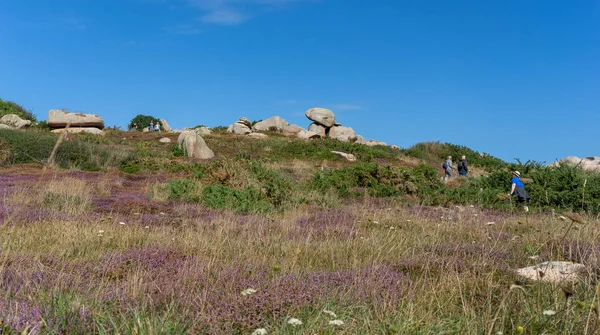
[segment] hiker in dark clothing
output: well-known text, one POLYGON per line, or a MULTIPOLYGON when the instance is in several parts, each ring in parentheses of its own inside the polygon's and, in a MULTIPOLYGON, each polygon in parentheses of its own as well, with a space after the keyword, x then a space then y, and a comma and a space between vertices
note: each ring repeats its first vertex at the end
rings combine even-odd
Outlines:
POLYGON ((466 158, 467 157, 463 155, 458 163, 458 171, 460 176, 468 176, 468 166, 466 158))
POLYGON ((511 188, 510 195, 516 195, 516 203, 519 204, 524 203, 523 207, 526 213, 529 211, 528 205, 531 199, 529 195, 526 191, 523 183, 520 179, 520 171, 514 171, 511 183, 511 188))

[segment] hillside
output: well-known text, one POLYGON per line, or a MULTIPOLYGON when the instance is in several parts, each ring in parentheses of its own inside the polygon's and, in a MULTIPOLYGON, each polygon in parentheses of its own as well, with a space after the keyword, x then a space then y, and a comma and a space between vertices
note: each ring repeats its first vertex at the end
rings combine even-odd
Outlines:
POLYGON ((0 280, 4 293, 0 300, 0 319, 3 333, 244 334, 316 334, 515 333, 593 333, 600 329, 600 320, 592 310, 598 300, 594 284, 600 268, 597 225, 600 208, 600 177, 573 166, 546 167, 533 163, 511 164, 462 146, 432 142, 403 149, 344 142, 329 138, 302 140, 274 131, 261 131, 267 138, 230 134, 221 127, 202 137, 216 157, 206 160, 188 158, 177 144, 178 134, 104 129, 105 135, 73 134, 57 147, 52 163, 47 162, 58 140, 66 137, 50 133, 48 129, 0 130, 1 259, 0 280), (523 279, 513 270, 544 261, 569 261, 583 264, 586 273, 575 283, 551 284, 523 279), (513 169, 521 170, 533 199, 532 211, 526 214, 506 197, 513 169), (442 181, 441 163, 445 157, 465 154, 470 164, 471 176, 442 181), (357 160, 350 161, 331 151, 353 154, 357 160))

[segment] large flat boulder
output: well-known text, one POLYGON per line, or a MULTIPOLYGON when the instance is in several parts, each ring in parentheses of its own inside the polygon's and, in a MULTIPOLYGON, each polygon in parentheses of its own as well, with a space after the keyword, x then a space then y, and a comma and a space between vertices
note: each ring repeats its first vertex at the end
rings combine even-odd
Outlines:
POLYGON ((97 128, 91 127, 74 127, 72 128, 65 128, 52 130, 52 133, 57 133, 55 134, 64 133, 86 133, 103 136, 106 135, 104 131, 97 128))
POLYGON ((186 156, 191 158, 202 159, 210 159, 215 157, 214 153, 206 144, 202 137, 197 134, 194 130, 186 130, 181 133, 178 138, 178 145, 183 151, 186 156))
POLYGON ((59 110, 50 110, 48 114, 48 126, 52 128, 65 128, 68 124, 71 127, 93 127, 101 129, 105 128, 104 127, 104 120, 96 114, 72 113, 59 110))
POLYGON ((2 116, 0 119, 0 124, 3 124, 13 128, 20 129, 27 127, 31 125, 31 121, 22 119, 17 115, 15 114, 9 114, 2 116))
POLYGON ((268 131, 275 130, 273 131, 283 132, 284 128, 288 126, 290 124, 279 116, 274 116, 272 117, 267 119, 256 123, 252 128, 255 131, 268 131))
POLYGON ((227 132, 230 133, 242 135, 246 135, 252 133, 252 130, 246 125, 242 123, 238 123, 236 122, 228 127, 227 132))
POLYGON ((300 139, 317 139, 322 137, 321 135, 311 131, 309 131, 302 129, 301 131, 296 134, 296 137, 300 139))
POLYGON ((323 108, 311 108, 305 112, 305 116, 312 121, 317 123, 328 128, 334 126, 336 122, 335 121, 335 116, 331 110, 323 108))

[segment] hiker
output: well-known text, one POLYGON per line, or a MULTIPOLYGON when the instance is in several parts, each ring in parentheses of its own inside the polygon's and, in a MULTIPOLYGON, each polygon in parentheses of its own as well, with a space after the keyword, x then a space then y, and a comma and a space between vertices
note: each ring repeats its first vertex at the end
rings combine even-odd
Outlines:
POLYGON ((154 131, 154 125, 153 121, 150 121, 148 127, 148 131, 154 131))
POLYGON ((463 155, 457 165, 458 169, 458 172, 460 176, 468 176, 468 166, 467 162, 466 157, 467 156, 463 155))
POLYGON ((517 206, 524 202, 523 208, 525 212, 529 211, 528 205, 531 199, 529 195, 526 191, 523 183, 520 179, 520 171, 514 171, 512 175, 510 196, 516 195, 516 200, 517 206))
POLYGON ((442 169, 443 167, 445 173, 444 180, 446 182, 452 177, 453 167, 452 157, 450 156, 449 155, 447 159, 442 166, 442 169))
POLYGON ((160 125, 158 121, 155 125, 154 131, 159 132, 160 132, 160 125))
POLYGON ((137 123, 134 122, 132 126, 133 131, 134 130, 138 130, 138 128, 137 123))

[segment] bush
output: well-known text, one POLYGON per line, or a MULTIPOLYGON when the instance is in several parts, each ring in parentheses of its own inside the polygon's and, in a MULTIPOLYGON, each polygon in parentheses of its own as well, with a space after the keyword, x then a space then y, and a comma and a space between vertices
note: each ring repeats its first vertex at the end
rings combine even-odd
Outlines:
POLYGON ((21 106, 13 102, 0 99, 0 117, 9 114, 14 114, 18 116, 23 119, 30 120, 33 122, 36 122, 36 116, 21 106))
POLYGON ((462 146, 449 143, 431 142, 422 142, 402 151, 408 156, 418 158, 435 164, 439 163, 440 167, 442 163, 449 155, 453 157, 454 162, 458 161, 462 155, 466 156, 468 162, 471 166, 475 166, 483 168, 487 171, 491 171, 508 168, 510 165, 500 159, 487 154, 482 154, 465 146, 462 146))
POLYGON ((162 125, 160 122, 160 120, 152 116, 144 115, 139 114, 132 119, 131 120, 128 126, 128 129, 134 129, 133 125, 135 124, 137 125, 137 129, 138 131, 142 131, 142 129, 148 126, 150 122, 153 122, 154 124, 159 123, 162 130, 162 125))

